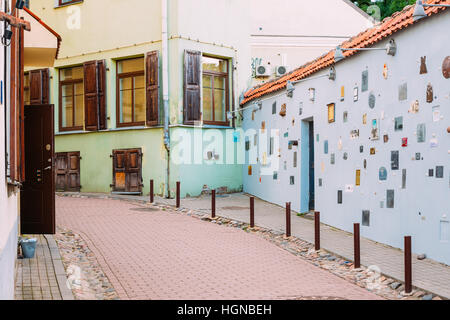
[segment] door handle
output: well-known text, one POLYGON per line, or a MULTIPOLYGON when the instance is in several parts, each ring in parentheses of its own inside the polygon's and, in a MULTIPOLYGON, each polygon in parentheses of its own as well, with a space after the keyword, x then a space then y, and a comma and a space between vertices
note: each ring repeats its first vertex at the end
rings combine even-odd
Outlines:
POLYGON ((49 166, 43 169, 44 170, 51 170, 52 168, 52 166, 49 166))

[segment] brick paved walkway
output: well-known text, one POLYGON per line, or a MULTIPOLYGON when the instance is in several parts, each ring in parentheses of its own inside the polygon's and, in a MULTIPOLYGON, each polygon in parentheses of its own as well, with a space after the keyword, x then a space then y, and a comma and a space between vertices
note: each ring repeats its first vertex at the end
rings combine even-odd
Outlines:
POLYGON ((56 243, 51 235, 38 235, 33 237, 38 239, 34 258, 28 259, 21 259, 17 260, 15 297, 16 300, 73 300, 72 292, 66 286, 66 275, 56 243))
POLYGON ((114 286, 121 299, 281 299, 324 296, 351 299, 379 299, 379 297, 328 272, 316 267, 261 238, 238 229, 223 227, 169 211, 164 211, 154 208, 144 209, 139 205, 123 201, 103 199, 65 198, 57 197, 57 224, 80 233, 96 256, 104 271, 114 286))
MULTIPOLYGON (((377 265, 383 274, 403 282, 404 276, 404 256, 401 250, 361 237, 361 264, 365 266, 377 265)), ((413 254, 413 285, 446 298, 450 299, 450 267, 429 259, 419 260, 413 254)), ((353 235, 349 233, 321 224, 321 245, 324 249, 353 262, 353 235)), ((216 198, 216 215, 244 222, 249 223, 249 197, 245 194, 239 193, 216 198)), ((285 209, 276 205, 255 198, 255 225, 284 232, 285 228, 285 209)), ((314 221, 299 216, 292 212, 291 222, 292 226, 292 235, 314 244, 314 221)), ((181 206, 187 208, 203 212, 210 213, 211 200, 209 196, 203 196, 199 198, 181 199, 181 206)), ((157 197, 155 202, 174 205, 176 200, 157 197)), ((149 197, 141 197, 146 200, 149 197)))

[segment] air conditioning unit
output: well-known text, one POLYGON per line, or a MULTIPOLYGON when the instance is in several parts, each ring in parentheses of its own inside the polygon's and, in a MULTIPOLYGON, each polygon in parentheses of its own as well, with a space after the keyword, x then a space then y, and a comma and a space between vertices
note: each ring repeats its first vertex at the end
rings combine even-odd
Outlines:
POLYGON ((269 77, 270 75, 269 67, 266 65, 261 65, 257 67, 256 68, 256 77, 269 77))
POLYGON ((278 77, 286 75, 288 71, 288 67, 286 66, 277 66, 276 69, 276 76, 278 77))

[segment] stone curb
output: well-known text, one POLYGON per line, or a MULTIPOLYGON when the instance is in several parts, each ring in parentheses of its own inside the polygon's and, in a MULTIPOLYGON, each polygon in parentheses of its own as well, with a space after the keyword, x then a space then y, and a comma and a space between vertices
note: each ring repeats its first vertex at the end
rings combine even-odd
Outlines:
POLYGON ((51 255, 55 273, 59 289, 61 294, 62 300, 75 300, 72 290, 67 287, 67 275, 64 267, 62 261, 59 249, 54 239, 53 235, 43 235, 47 241, 48 246, 50 250, 51 255))

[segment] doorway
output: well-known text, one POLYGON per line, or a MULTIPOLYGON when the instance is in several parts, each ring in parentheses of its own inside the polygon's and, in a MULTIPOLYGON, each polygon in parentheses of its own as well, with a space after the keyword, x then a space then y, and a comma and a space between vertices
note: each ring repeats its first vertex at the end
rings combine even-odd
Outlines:
POLYGON ((314 152, 314 122, 312 117, 301 120, 301 186, 300 193, 301 202, 300 206, 301 212, 305 212, 314 211, 315 207, 315 175, 314 152))
POLYGON ((308 160, 309 172, 309 209, 310 211, 314 211, 315 207, 315 185, 314 180, 315 182, 314 165, 314 125, 313 121, 311 121, 307 124, 309 124, 308 133, 309 137, 308 142, 309 140, 308 150, 309 156, 308 160))
POLYGON ((21 234, 55 234, 55 203, 54 168, 53 164, 54 154, 54 124, 53 105, 33 105, 24 107, 24 122, 25 180, 21 188, 20 201, 20 210, 21 234))

